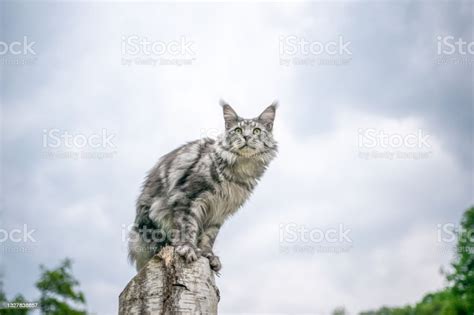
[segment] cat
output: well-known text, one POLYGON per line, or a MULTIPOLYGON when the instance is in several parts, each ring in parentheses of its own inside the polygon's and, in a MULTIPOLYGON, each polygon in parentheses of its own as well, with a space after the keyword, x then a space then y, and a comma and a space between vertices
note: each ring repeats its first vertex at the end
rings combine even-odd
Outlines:
POLYGON ((237 211, 250 196, 258 181, 262 176, 270 163, 276 156, 278 148, 272 132, 277 106, 276 102, 267 107, 258 117, 251 119, 241 118, 228 103, 221 101, 225 126, 225 131, 215 139, 205 138, 190 142, 161 157, 146 178, 136 204, 136 215, 135 222, 129 236, 129 256, 131 263, 135 264, 137 271, 164 246, 169 245, 174 246, 176 252, 188 263, 196 261, 201 255, 208 258, 211 269, 217 272, 221 269, 220 258, 213 253, 213 246, 219 230, 226 219, 237 211))

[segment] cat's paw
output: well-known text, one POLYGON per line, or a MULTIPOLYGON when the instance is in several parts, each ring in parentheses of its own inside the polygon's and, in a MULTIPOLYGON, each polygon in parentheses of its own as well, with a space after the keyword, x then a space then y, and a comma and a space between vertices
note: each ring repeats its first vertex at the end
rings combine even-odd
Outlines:
POLYGON ((218 272, 222 267, 220 260, 218 256, 212 256, 208 258, 211 269, 215 271, 216 272, 218 272))
POLYGON ((176 251, 180 256, 184 258, 187 263, 191 263, 197 260, 200 256, 200 250, 198 249, 190 243, 184 243, 176 246, 176 251))
POLYGON ((215 255, 214 254, 212 251, 203 251, 202 255, 207 258, 208 258, 211 269, 215 271, 216 272, 218 272, 222 267, 219 257, 215 255))

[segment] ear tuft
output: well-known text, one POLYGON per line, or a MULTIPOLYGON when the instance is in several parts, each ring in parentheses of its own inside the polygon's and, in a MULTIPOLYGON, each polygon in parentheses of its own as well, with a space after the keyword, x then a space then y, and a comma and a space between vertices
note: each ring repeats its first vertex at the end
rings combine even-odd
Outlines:
POLYGON ((273 123, 275 118, 276 112, 277 107, 278 109, 278 102, 274 101, 271 105, 266 108, 259 116, 258 119, 264 124, 267 129, 271 131, 273 127, 273 123))
POLYGON ((221 99, 220 101, 220 105, 221 105, 223 109, 223 113, 225 124, 225 128, 227 129, 231 128, 231 126, 238 122, 239 118, 237 114, 234 110, 228 103, 221 99))
POLYGON ((228 105, 228 104, 225 100, 221 99, 219 101, 219 105, 223 107, 226 105, 228 105))

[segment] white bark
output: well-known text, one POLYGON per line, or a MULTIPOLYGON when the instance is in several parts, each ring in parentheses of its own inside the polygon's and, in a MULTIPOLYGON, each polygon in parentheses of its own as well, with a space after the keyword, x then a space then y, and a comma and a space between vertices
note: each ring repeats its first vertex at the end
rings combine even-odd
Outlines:
POLYGON ((148 314, 217 314, 217 307, 219 299, 219 291, 215 283, 214 274, 211 270, 207 258, 201 257, 195 263, 187 264, 174 252, 174 247, 165 247, 142 268, 139 272, 128 284, 120 295, 119 300, 119 315, 148 314))

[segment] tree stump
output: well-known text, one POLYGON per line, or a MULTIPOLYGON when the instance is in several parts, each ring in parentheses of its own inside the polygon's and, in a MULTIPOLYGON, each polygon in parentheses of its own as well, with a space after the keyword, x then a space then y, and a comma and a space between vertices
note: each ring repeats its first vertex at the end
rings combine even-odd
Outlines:
POLYGON ((219 300, 219 291, 215 283, 214 273, 210 268, 208 258, 200 257, 195 263, 187 264, 175 253, 173 247, 168 246, 164 248, 148 262, 128 284, 119 296, 119 315, 140 314, 138 315, 153 314, 217 314, 217 307, 219 300))

